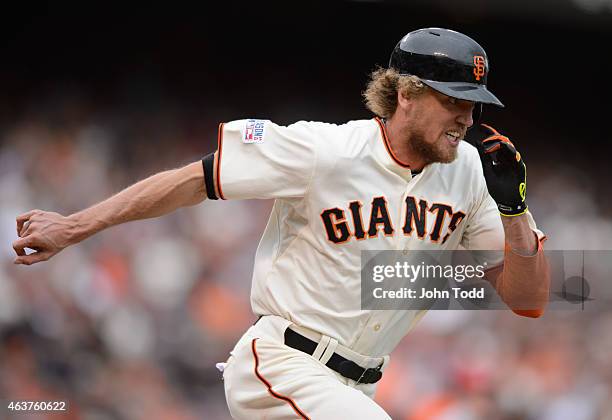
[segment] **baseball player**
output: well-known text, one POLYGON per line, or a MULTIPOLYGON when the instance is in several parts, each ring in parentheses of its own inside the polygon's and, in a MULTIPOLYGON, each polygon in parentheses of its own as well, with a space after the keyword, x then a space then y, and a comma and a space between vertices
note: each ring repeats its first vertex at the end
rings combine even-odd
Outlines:
POLYGON ((388 68, 375 70, 364 94, 367 106, 378 117, 339 125, 303 121, 284 127, 267 120, 247 119, 220 124, 217 151, 186 167, 159 173, 90 208, 66 217, 37 209, 17 217, 16 263, 27 265, 49 259, 59 251, 115 224, 158 216, 209 199, 276 199, 256 254, 251 293, 252 310, 260 318, 238 341, 222 369, 227 402, 232 416, 239 419, 385 419, 390 417, 373 400, 375 389, 389 361, 389 354, 426 312, 422 310, 365 310, 360 307, 360 253, 364 250, 452 250, 458 247, 504 251, 504 258, 487 276, 501 297, 518 315, 540 317, 547 301, 549 284, 547 264, 542 251, 543 236, 527 209, 525 164, 509 139, 488 125, 479 125, 468 131, 482 104, 504 105, 486 88, 489 68, 486 52, 477 42, 459 32, 429 27, 406 34, 393 50, 388 68), (520 305, 528 299, 533 304, 526 308, 520 305), (25 247, 37 251, 26 256, 25 247))

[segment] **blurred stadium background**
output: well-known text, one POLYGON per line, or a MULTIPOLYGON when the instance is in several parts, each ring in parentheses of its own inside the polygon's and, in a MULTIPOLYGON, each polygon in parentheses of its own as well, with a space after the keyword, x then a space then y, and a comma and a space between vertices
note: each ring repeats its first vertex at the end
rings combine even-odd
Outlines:
MULTIPOLYGON (((472 36, 485 46, 492 64, 490 87, 506 104, 506 110, 487 109, 484 118, 512 138, 526 158, 529 171, 528 201, 539 225, 548 235, 547 249, 612 249, 612 213, 609 129, 612 26, 612 0, 518 0, 511 2, 417 0, 410 2, 391 1, 225 5, 192 7, 151 6, 116 9, 89 5, 87 10, 52 8, 3 14, 1 45, 0 93, 0 399, 70 400, 70 419, 227 419, 222 383, 214 364, 225 359, 236 340, 254 320, 249 304, 251 264, 271 203, 246 201, 206 203, 160 219, 116 227, 64 252, 50 262, 26 268, 12 265, 16 215, 33 207, 71 214, 154 172, 192 162, 215 149, 217 123, 245 117, 267 118, 284 124, 302 119, 338 122, 369 117, 359 95, 374 65, 385 65, 392 47, 406 32, 424 26, 451 27, 472 36)), ((551 311, 539 320, 522 319, 504 311, 431 312, 394 353, 376 398, 395 420, 513 419, 572 420, 612 419, 612 312, 551 311)))

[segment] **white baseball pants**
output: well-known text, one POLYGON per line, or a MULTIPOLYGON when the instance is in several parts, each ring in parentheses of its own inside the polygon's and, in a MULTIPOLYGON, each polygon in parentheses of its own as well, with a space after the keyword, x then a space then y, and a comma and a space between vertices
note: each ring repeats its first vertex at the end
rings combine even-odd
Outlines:
MULTIPOLYGON (((335 346, 328 346, 328 351, 315 352, 313 356, 320 354, 318 359, 284 344, 284 331, 292 323, 280 317, 272 316, 264 316, 243 335, 234 348, 226 364, 222 364, 225 393, 229 409, 233 418, 249 420, 260 419, 289 419, 336 420, 340 419, 363 420, 391 419, 383 409, 373 401, 376 384, 358 384, 353 380, 346 378, 325 366, 324 362, 330 358, 335 346)), ((371 358, 358 355, 350 359, 364 367, 377 367, 383 362, 382 371, 388 363, 388 358, 371 358)))

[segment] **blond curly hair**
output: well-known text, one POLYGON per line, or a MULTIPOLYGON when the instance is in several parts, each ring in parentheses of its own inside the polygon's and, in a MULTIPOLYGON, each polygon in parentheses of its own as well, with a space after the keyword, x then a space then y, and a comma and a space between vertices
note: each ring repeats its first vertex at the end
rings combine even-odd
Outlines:
POLYGON ((396 110, 397 106, 397 94, 399 90, 407 96, 421 95, 428 87, 416 76, 410 75, 411 76, 400 75, 398 71, 393 69, 378 68, 371 73, 370 78, 365 90, 362 94, 367 108, 372 112, 379 117, 387 119, 392 117, 396 110))

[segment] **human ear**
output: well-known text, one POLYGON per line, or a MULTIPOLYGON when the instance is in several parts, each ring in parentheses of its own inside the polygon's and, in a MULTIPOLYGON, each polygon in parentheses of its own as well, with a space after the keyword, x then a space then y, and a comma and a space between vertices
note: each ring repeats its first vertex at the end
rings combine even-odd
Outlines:
POLYGON ((409 108, 412 101, 412 99, 410 95, 407 91, 398 90, 397 95, 397 99, 398 107, 405 110, 409 108))

